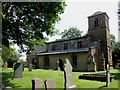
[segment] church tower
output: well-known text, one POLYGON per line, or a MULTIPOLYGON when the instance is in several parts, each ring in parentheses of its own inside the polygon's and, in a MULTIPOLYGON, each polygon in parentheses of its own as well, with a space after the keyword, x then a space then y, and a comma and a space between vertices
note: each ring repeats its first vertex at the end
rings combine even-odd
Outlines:
MULTIPOLYGON (((104 12, 99 11, 97 12, 92 15, 88 17, 88 22, 89 26, 88 29, 88 33, 90 41, 90 43, 95 42, 99 42, 100 44, 100 53, 98 54, 101 54, 100 56, 102 56, 102 53, 103 55, 104 53, 105 63, 105 67, 106 69, 106 65, 109 64, 111 68, 112 66, 112 52, 111 47, 110 36, 109 23, 109 19, 108 15, 104 12)), ((97 57, 99 58, 101 57, 99 57, 97 57)))

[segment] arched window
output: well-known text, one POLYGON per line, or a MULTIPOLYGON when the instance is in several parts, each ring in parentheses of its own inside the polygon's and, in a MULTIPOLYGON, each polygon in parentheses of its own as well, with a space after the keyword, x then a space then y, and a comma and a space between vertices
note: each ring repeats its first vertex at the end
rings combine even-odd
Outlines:
POLYGON ((94 24, 96 28, 97 27, 99 26, 99 22, 97 18, 94 20, 94 24))

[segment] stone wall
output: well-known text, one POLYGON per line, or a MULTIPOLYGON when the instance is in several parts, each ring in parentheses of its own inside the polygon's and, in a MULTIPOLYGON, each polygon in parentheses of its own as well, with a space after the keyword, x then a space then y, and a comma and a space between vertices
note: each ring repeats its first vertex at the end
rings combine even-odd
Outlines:
MULTIPOLYGON (((42 68, 40 69, 44 68, 44 57, 49 57, 49 68, 47 69, 56 69, 57 67, 57 62, 56 64, 57 60, 61 59, 64 63, 64 61, 66 58, 69 59, 70 62, 73 66, 72 56, 73 54, 57 54, 59 55, 55 55, 43 56, 39 56, 39 68, 42 68)), ((84 52, 82 53, 77 53, 73 55, 76 55, 77 57, 77 65, 75 69, 77 71, 87 71, 87 60, 88 52, 84 52)))
POLYGON ((65 40, 61 41, 57 41, 52 43, 49 43, 47 44, 48 52, 51 52, 52 50, 52 45, 55 45, 56 46, 56 50, 54 51, 64 51, 64 43, 68 43, 68 48, 69 50, 73 50, 78 49, 77 46, 77 42, 81 41, 82 43, 82 48, 84 48, 88 47, 88 38, 86 37, 82 37, 84 38, 80 38, 67 40, 63 41, 65 40))

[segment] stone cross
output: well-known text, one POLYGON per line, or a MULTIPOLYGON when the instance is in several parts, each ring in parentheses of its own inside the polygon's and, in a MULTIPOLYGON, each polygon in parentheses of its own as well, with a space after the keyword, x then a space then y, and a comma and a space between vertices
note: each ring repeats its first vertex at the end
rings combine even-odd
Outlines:
POLYGON ((28 66, 28 70, 31 71, 32 71, 32 66, 31 62, 28 66))
POLYGON ((42 90, 42 80, 38 78, 37 78, 33 80, 32 81, 32 90, 42 90))
POLYGON ((13 78, 15 79, 16 78, 22 78, 23 66, 23 64, 19 62, 15 64, 14 69, 14 74, 13 78))
POLYGON ((73 78, 72 67, 68 59, 65 60, 64 69, 64 77, 65 81, 64 85, 65 89, 72 89, 77 87, 73 84, 73 78))
POLYGON ((45 80, 44 84, 45 82, 45 86, 46 90, 50 90, 48 89, 53 90, 51 89, 55 90, 56 88, 56 81, 53 79, 47 79, 49 80, 45 80))
POLYGON ((109 87, 110 85, 110 68, 108 64, 107 63, 107 68, 106 72, 107 78, 106 86, 109 87))

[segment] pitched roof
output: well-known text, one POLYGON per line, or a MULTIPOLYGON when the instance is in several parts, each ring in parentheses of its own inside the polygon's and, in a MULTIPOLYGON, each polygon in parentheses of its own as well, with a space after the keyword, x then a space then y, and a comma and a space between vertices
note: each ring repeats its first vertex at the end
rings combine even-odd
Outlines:
POLYGON ((83 37, 79 37, 68 39, 57 39, 54 41, 46 42, 46 44, 51 43, 61 42, 64 41, 75 40, 79 39, 88 38, 88 36, 81 36, 83 37))
POLYGON ((90 17, 102 14, 106 14, 107 17, 109 18, 107 14, 106 13, 107 12, 98 11, 96 12, 90 16, 88 17, 90 17))
POLYGON ((106 13, 104 12, 98 11, 96 12, 90 16, 95 16, 96 15, 106 13))
POLYGON ((37 54, 38 56, 47 55, 52 55, 55 54, 53 55, 58 54, 63 54, 70 53, 74 53, 87 52, 89 51, 89 48, 80 48, 82 49, 72 50, 61 51, 51 52, 41 53, 37 54))

